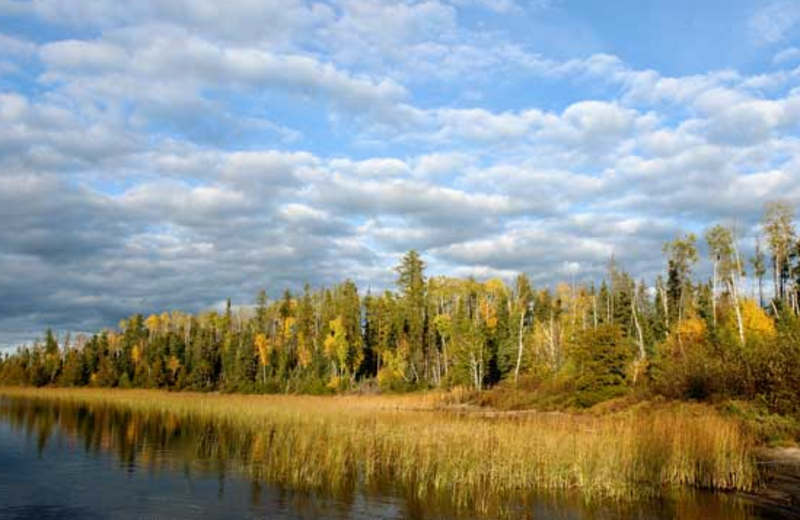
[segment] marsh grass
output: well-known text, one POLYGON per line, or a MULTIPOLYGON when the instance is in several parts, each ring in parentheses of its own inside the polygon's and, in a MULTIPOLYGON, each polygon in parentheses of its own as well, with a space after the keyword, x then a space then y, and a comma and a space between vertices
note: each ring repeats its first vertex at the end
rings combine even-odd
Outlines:
MULTIPOLYGON (((284 485, 293 489, 334 493, 358 487, 390 489, 420 501, 441 503, 455 509, 497 514, 524 502, 533 492, 578 491, 587 499, 606 498, 625 500, 659 496, 684 487, 718 490, 752 490, 758 479, 752 452, 753 441, 739 423, 704 406, 683 404, 602 416, 559 414, 510 414, 490 417, 446 411, 446 395, 308 397, 304 396, 254 396, 176 393, 136 390, 0 389, 0 395, 22 398, 31 403, 84 406, 96 412, 114 410, 115 416, 95 412, 92 421, 106 421, 106 426, 76 436, 86 441, 87 435, 104 436, 95 442, 117 451, 121 459, 133 456, 137 445, 143 457, 158 458, 158 449, 142 450, 142 445, 170 450, 192 450, 200 460, 216 461, 257 479, 284 485)), ((62 415, 55 419, 65 430, 80 430, 62 415)))

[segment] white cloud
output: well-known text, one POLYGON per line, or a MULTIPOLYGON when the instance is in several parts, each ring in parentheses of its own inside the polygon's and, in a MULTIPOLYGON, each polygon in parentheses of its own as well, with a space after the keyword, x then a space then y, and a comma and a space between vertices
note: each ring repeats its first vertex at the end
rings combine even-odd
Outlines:
POLYGON ((0 56, 5 55, 15 57, 27 57, 33 55, 36 51, 36 45, 28 41, 10 36, 1 32, 0 33, 0 56))
POLYGON ((409 166, 404 161, 394 158, 373 158, 360 161, 354 161, 347 159, 335 159, 330 161, 329 165, 332 170, 346 174, 350 174, 361 177, 389 178, 396 177, 402 177, 408 175, 410 171, 409 166))
POLYGON ((80 74, 109 73, 124 70, 130 65, 129 56, 123 48, 108 42, 100 41, 64 40, 44 45, 40 49, 41 59, 52 67, 67 71, 71 74, 80 73, 80 74))
POLYGON ((1 0, 0 13, 34 15, 54 24, 83 28, 88 27, 106 30, 122 26, 141 25, 154 22, 190 27, 215 39, 237 42, 248 41, 286 47, 297 35, 331 19, 333 15, 331 8, 321 3, 308 3, 301 0, 283 0, 276 2, 237 0, 227 2, 223 5, 214 0, 142 0, 122 6, 115 0, 73 0, 68 3, 57 0, 32 0, 24 2, 13 0, 1 0))
POLYGON ((793 62, 800 60, 800 50, 796 47, 789 47, 780 51, 774 55, 773 60, 773 64, 778 65, 793 62))
POLYGON ((761 44, 775 44, 786 40, 800 24, 800 5, 791 0, 777 0, 756 11, 749 21, 749 27, 751 38, 761 44))
POLYGON ((0 153, 0 164, 7 164, 35 166, 44 169, 96 165, 116 157, 124 156, 136 150, 140 145, 139 140, 122 126, 114 117, 104 113, 95 113, 88 122, 80 114, 58 105, 46 102, 36 103, 18 94, 0 94, 0 153))
POLYGON ((400 102, 408 95, 403 87, 388 79, 374 80, 365 76, 350 74, 310 56, 291 54, 279 54, 255 48, 221 46, 179 30, 167 30, 154 39, 141 30, 126 30, 107 40, 83 41, 68 40, 52 43, 42 47, 41 56, 50 69, 45 79, 72 84, 86 96, 101 96, 106 99, 151 99, 156 94, 164 94, 186 102, 196 96, 201 97, 201 89, 236 85, 251 89, 276 89, 299 97, 308 96, 353 113, 367 112, 377 119, 400 123, 406 118, 414 116, 414 111, 400 102))
POLYGON ((715 107, 715 112, 709 121, 709 136, 711 140, 717 140, 734 144, 758 144, 769 138, 773 132, 782 128, 796 127, 800 121, 800 96, 793 96, 780 100, 749 100, 722 106, 715 107))
POLYGON ((414 161, 413 174, 423 178, 434 178, 456 174, 464 174, 472 165, 475 159, 468 154, 461 152, 439 152, 420 156, 414 161))
MULTIPOLYGON (((508 277, 524 269, 542 286, 564 275, 593 280, 603 275, 610 252, 635 275, 650 277, 663 268, 659 245, 682 227, 698 228, 719 219, 736 217, 753 227, 764 202, 778 196, 800 203, 799 72, 787 66, 799 55, 793 47, 776 54, 771 70, 755 75, 724 69, 680 77, 632 67, 616 56, 600 53, 562 61, 535 52, 527 43, 464 19, 463 7, 497 21, 544 7, 507 0, 332 1, 327 3, 239 1, 221 4, 212 0, 144 0, 124 7, 109 0, 0 2, 0 13, 39 17, 66 39, 36 43, 0 33, 3 59, 26 77, 0 82, 0 294, 0 331, 13 338, 44 326, 97 328, 133 311, 196 310, 229 296, 246 303, 258 289, 328 283, 349 276, 373 286, 392 284, 391 266, 406 248, 421 248, 433 272, 508 277)), ((780 43, 795 30, 787 25, 763 33, 780 43)))
POLYGON ((499 13, 506 14, 521 11, 521 6, 513 0, 452 0, 455 5, 464 6, 477 6, 499 13))
POLYGON ((440 132, 443 137, 454 138, 465 138, 478 141, 497 141, 507 139, 519 139, 528 135, 534 125, 541 122, 545 115, 536 109, 517 113, 509 112, 495 113, 479 108, 472 109, 440 109, 436 114, 442 125, 440 132))

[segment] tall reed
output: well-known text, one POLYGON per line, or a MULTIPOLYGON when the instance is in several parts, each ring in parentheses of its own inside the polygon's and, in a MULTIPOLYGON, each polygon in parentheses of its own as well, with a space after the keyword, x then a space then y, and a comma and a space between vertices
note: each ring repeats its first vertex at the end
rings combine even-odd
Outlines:
POLYGON ((721 490, 752 490, 758 479, 751 451, 753 441, 738 423, 700 405, 675 405, 660 409, 605 416, 534 414, 493 418, 436 410, 437 397, 333 397, 213 395, 148 391, 0 389, 0 394, 121 411, 129 415, 126 421, 108 418, 105 443, 127 454, 121 445, 158 445, 152 439, 170 439, 201 456, 199 460, 224 460, 246 474, 297 489, 334 492, 355 486, 390 487, 420 500, 442 502, 452 507, 487 513, 510 509, 535 491, 579 490, 587 498, 604 497, 627 499, 658 496, 670 490, 687 487, 721 490))

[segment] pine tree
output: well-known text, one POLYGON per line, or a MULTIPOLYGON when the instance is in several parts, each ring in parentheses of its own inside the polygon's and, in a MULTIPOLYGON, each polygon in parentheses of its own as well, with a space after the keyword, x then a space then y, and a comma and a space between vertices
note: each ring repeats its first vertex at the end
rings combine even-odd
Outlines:
POLYGON ((402 294, 403 302, 404 334, 409 345, 408 360, 412 372, 411 376, 415 382, 419 383, 422 364, 426 355, 424 342, 426 322, 425 310, 426 286, 424 275, 425 265, 417 251, 411 250, 403 258, 400 265, 396 269, 398 275, 397 284, 402 294))

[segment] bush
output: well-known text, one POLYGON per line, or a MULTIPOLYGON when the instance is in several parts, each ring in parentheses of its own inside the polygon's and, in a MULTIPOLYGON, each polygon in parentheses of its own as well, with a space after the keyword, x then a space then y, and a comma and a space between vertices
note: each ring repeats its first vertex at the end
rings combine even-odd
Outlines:
POLYGON ((767 407, 762 404, 746 401, 736 401, 732 400, 723 404, 720 408, 724 414, 735 417, 741 420, 753 434, 758 443, 770 446, 793 445, 800 439, 800 420, 771 412, 767 407))
POLYGON ((794 326, 782 329, 771 344, 763 344, 749 352, 749 364, 752 368, 752 389, 754 398, 765 405, 771 411, 800 417, 800 327, 794 326))
POLYGON ((705 320, 695 317, 691 317, 681 321, 666 339, 659 349, 659 355, 651 365, 650 375, 654 389, 659 393, 669 398, 678 399, 706 400, 726 386, 723 363, 711 340, 705 320))

